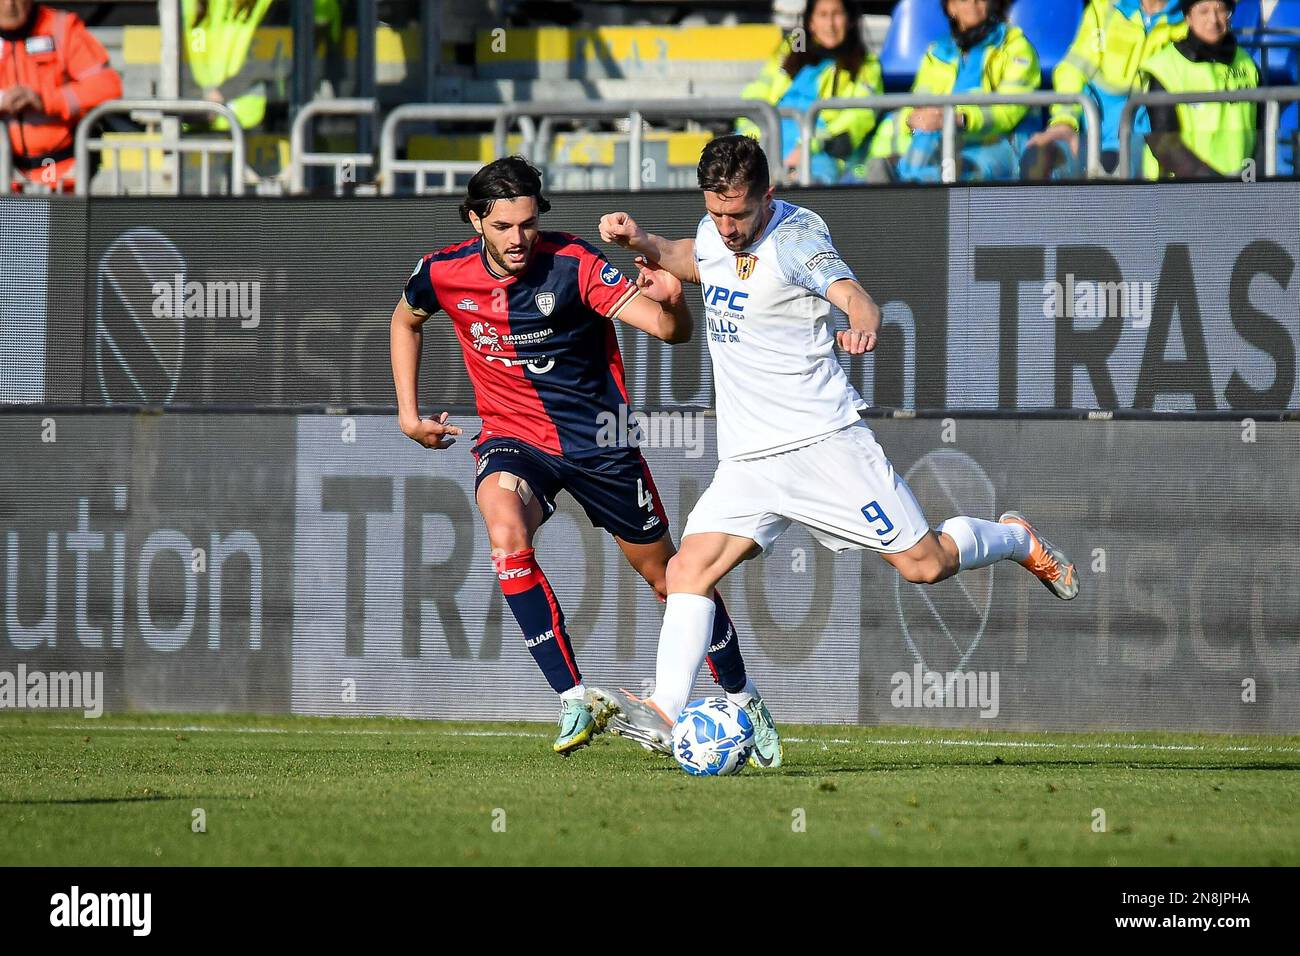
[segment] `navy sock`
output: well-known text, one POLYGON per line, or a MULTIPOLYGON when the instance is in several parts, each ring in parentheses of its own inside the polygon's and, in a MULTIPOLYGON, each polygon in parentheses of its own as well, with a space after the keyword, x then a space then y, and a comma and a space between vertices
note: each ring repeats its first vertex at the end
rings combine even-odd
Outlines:
POLYGON ((715 590, 713 596, 716 609, 707 659, 714 680, 727 692, 736 693, 744 689, 747 682, 747 675, 736 632, 720 593, 715 590))
POLYGON ((506 554, 496 562, 499 582, 507 602, 522 630, 527 645, 535 661, 556 693, 562 693, 575 687, 581 680, 571 642, 565 628, 563 613, 547 580, 536 560, 534 549, 506 554))

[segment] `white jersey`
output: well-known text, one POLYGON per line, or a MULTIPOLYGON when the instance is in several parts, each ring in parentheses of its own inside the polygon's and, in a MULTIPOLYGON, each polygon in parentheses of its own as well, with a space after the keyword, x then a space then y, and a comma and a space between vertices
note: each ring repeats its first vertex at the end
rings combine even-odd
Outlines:
POLYGON ((696 232, 695 253, 703 293, 716 395, 719 458, 737 460, 760 457, 801 447, 860 420, 858 409, 866 406, 836 360, 834 329, 830 320, 831 305, 822 297, 833 282, 854 275, 835 250, 823 219, 810 210, 776 199, 770 220, 761 236, 741 254, 728 249, 709 216, 705 215, 696 232))

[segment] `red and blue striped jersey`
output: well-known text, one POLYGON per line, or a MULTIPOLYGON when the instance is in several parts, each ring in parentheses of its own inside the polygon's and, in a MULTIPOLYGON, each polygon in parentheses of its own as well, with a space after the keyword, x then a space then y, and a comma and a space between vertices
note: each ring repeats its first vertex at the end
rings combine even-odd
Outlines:
POLYGON ((475 394, 477 409, 483 424, 478 441, 504 437, 516 438, 550 454, 579 458, 608 451, 597 442, 607 412, 620 422, 619 405, 628 403, 622 362, 612 321, 639 293, 638 288, 591 245, 568 233, 540 232, 528 267, 521 275, 499 277, 489 269, 481 236, 424 256, 405 286, 405 302, 418 315, 431 315, 442 309, 452 320, 475 394))

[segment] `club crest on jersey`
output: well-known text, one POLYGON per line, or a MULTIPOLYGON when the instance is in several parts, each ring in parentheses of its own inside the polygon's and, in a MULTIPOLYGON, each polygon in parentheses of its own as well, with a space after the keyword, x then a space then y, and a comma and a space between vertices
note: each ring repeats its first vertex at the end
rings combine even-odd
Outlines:
POLYGON ((470 327, 469 331, 475 347, 481 351, 485 348, 495 352, 503 351, 499 338, 499 333, 495 327, 481 322, 475 322, 470 327))
POLYGON ((549 316, 555 307, 556 297, 553 292, 542 292, 535 295, 535 303, 540 312, 545 316, 549 316))
POLYGON ((758 260, 755 255, 748 253, 737 253, 735 256, 735 267, 738 278, 742 280, 746 280, 752 275, 758 260))
POLYGON ((611 286, 616 286, 622 277, 620 271, 612 264, 607 264, 603 269, 600 274, 601 281, 605 284, 611 286))

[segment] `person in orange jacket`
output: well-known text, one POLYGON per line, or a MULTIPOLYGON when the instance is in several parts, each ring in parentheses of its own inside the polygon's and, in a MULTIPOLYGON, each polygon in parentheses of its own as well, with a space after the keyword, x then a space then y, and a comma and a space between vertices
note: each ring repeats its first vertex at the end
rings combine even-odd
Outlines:
POLYGON ((74 133, 80 118, 97 104, 122 96, 121 77, 110 67, 108 54, 77 14, 25 0, 0 0, 0 119, 7 128, 15 175, 65 191, 72 186, 74 133))

